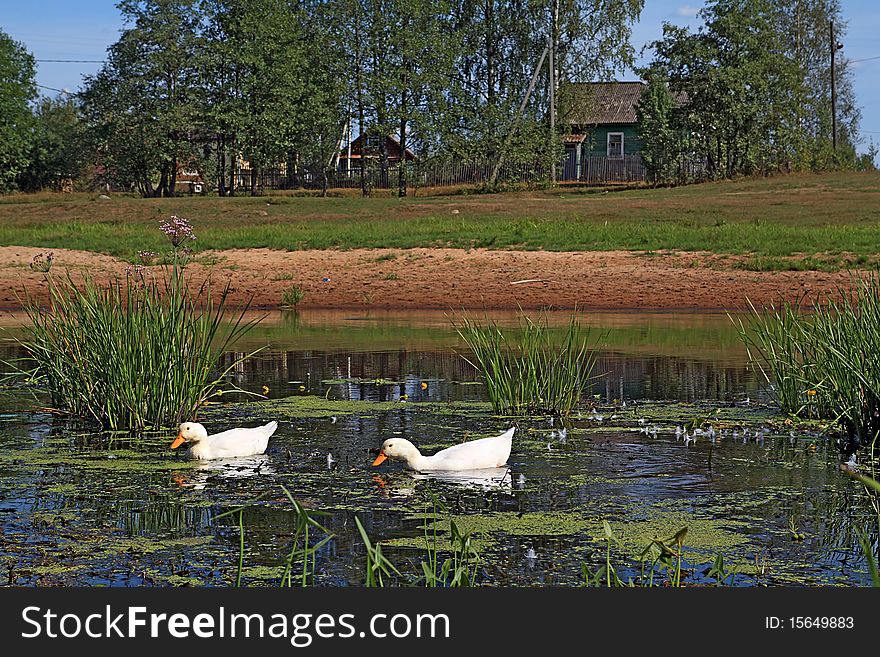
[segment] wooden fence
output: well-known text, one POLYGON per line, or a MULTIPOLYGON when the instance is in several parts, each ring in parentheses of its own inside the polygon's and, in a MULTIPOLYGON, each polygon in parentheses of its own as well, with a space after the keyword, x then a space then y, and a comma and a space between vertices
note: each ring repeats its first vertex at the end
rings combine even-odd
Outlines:
MULTIPOLYGON (((621 158, 583 155, 579 167, 572 152, 557 167, 557 180, 561 182, 577 182, 589 184, 611 184, 651 182, 650 173, 639 155, 626 155, 621 158)), ((487 160, 444 160, 435 159, 407 164, 407 183, 410 188, 457 186, 487 184, 495 164, 487 160)), ((258 191, 285 189, 321 189, 324 185, 324 172, 306 169, 291 173, 275 169, 265 169, 258 172, 255 185, 258 191)), ((550 169, 546 162, 508 162, 499 171, 498 182, 536 184, 545 183, 550 180, 550 169)), ((398 187, 398 169, 396 163, 384 173, 377 167, 371 166, 366 169, 366 186, 370 189, 392 189, 398 187)), ((360 170, 327 170, 327 188, 359 188, 361 184, 360 170)), ((693 161, 681 163, 683 178, 694 179, 705 173, 705 163, 693 161)), ((251 186, 251 169, 240 169, 235 176, 237 190, 248 190, 251 186)))
MULTIPOLYGON (((487 184, 490 179, 495 164, 487 161, 465 160, 431 160, 424 163, 410 163, 407 167, 407 183, 409 187, 437 187, 487 184)), ((284 171, 273 169, 265 169, 257 173, 256 186, 257 190, 284 189, 320 189, 324 186, 323 172, 303 169, 291 175, 284 171)), ((546 163, 512 163, 503 165, 498 176, 498 182, 541 183, 550 180, 550 169, 546 163)), ((384 173, 377 167, 368 167, 365 172, 366 186, 371 189, 393 189, 399 185, 399 172, 396 163, 384 173)), ((358 188, 362 185, 360 169, 327 171, 327 188, 358 188)), ((247 190, 251 188, 251 169, 240 169, 235 173, 236 190, 247 190)))
POLYGON ((569 180, 577 180, 583 182, 598 184, 611 183, 621 183, 644 182, 648 180, 647 170, 640 156, 636 155, 625 155, 621 158, 611 158, 603 156, 585 156, 581 158, 580 178, 576 174, 569 180))

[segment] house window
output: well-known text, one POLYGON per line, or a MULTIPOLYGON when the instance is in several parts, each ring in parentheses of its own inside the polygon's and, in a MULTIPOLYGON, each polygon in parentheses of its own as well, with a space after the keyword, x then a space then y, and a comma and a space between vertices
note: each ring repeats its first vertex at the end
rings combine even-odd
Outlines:
POLYGON ((620 132, 609 132, 607 136, 607 157, 610 158, 619 159, 623 158, 624 152, 624 133, 620 132))
POLYGON ((365 139, 365 149, 368 150, 375 151, 379 150, 381 144, 381 140, 379 135, 368 135, 365 139))

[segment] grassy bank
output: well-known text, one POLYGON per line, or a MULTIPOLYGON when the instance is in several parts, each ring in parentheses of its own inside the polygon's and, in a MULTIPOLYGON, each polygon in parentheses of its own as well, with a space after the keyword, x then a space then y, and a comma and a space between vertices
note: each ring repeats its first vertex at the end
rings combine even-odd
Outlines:
MULTIPOLYGON (((133 259, 138 249, 161 249, 162 243, 154 228, 159 220, 173 213, 187 218, 200 228, 197 250, 257 247, 303 249, 443 246, 561 250, 688 250, 778 258, 798 253, 867 256, 880 250, 880 173, 833 173, 714 183, 677 188, 612 191, 570 188, 491 195, 430 196, 404 199, 344 197, 321 198, 274 195, 267 197, 143 199, 115 194, 111 200, 99 200, 97 195, 17 195, 0 198, 0 245, 83 249, 133 259)), ((771 259, 754 268, 778 268, 771 259)))

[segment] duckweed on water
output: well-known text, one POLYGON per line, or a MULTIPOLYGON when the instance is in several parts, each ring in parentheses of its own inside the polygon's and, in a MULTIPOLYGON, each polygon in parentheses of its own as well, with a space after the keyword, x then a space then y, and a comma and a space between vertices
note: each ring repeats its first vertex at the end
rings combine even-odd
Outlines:
POLYGON ((330 386, 331 385, 358 384, 370 384, 380 386, 397 385, 401 385, 405 382, 383 378, 369 379, 354 377, 352 378, 347 378, 325 379, 321 381, 322 385, 330 386))
MULTIPOLYGON (((688 525, 685 556, 689 564, 711 562, 717 552, 741 573, 771 571, 770 583, 856 581, 852 564, 837 570, 825 553, 846 544, 845 537, 828 539, 820 523, 838 512, 825 506, 829 493, 826 489, 812 501, 822 511, 808 510, 797 471, 813 478, 806 486, 838 486, 832 469, 837 466, 831 448, 807 455, 802 444, 790 445, 787 434, 803 427, 787 425, 770 407, 739 404, 632 404, 599 409, 607 420, 597 427, 588 417, 566 419, 569 440, 547 451, 552 428, 547 417, 520 418, 510 486, 483 491, 417 476, 394 467, 381 472, 369 468, 369 451, 378 447, 377 432, 393 431, 412 436, 429 452, 506 425, 485 403, 339 401, 311 395, 264 402, 226 403, 206 408, 205 419, 216 423, 288 419, 275 438, 259 476, 238 477, 169 455, 161 435, 149 451, 88 449, 88 436, 54 440, 49 447, 0 451, 0 465, 14 483, 40 472, 40 508, 8 515, 3 529, 11 536, 35 535, 40 549, 14 537, 1 554, 23 584, 231 584, 235 579, 236 529, 216 522, 216 513, 247 502, 282 482, 308 508, 331 511, 330 529, 341 538, 319 561, 320 583, 356 583, 362 553, 354 550, 353 515, 372 520, 370 535, 389 547, 389 556, 402 568, 417 562, 425 547, 421 529, 426 491, 442 495, 454 512, 451 518, 463 532, 474 531, 478 547, 500 570, 490 567, 490 577, 499 582, 531 583, 531 571, 517 572, 518 550, 535 546, 546 583, 577 583, 580 561, 594 563, 605 548, 602 520, 607 518, 621 544, 611 551, 619 564, 633 564, 652 538, 666 538, 688 525), (713 450, 713 472, 706 471, 707 444, 686 450, 666 436, 618 435, 639 427, 638 418, 671 429, 698 414, 737 426, 768 426, 777 421, 786 433, 762 446, 724 442, 713 450), (795 516, 808 540, 795 545, 786 534, 789 516, 795 516), (334 454, 335 468, 327 470, 327 450, 334 454), (754 566, 754 553, 760 553, 761 568, 754 566)), ((247 561, 241 577, 246 584, 277 584, 281 568, 275 562, 285 545, 284 499, 271 499, 254 516, 254 529, 247 532, 247 561)), ((448 540, 449 516, 435 522, 445 550, 448 540)), ((24 447, 30 439, 24 432, 10 444, 24 447)))
MULTIPOLYGON (((610 521, 626 555, 636 559, 646 545, 656 538, 666 538, 685 526, 689 527, 688 546, 692 551, 709 553, 736 548, 748 543, 748 536, 740 532, 747 526, 742 522, 706 518, 693 514, 648 509, 640 520, 610 521)), ((525 537, 582 535, 591 542, 604 539, 602 520, 575 512, 550 512, 530 513, 508 512, 479 515, 455 515, 450 518, 465 532, 473 532, 481 549, 490 549, 499 544, 500 535, 525 537)), ((387 544, 397 547, 424 547, 424 539, 405 537, 386 540, 387 544)), ((432 522, 428 519, 430 527, 444 534, 449 531, 449 518, 432 522)))
MULTIPOLYGON (((480 402, 419 402, 348 400, 340 400, 310 395, 297 395, 279 399, 254 402, 250 406, 262 415, 288 419, 329 418, 333 416, 362 415, 372 415, 410 409, 417 409, 439 414, 452 414, 477 413, 484 414, 492 408, 488 403, 480 402)), ((212 414, 216 415, 223 411, 214 407, 212 414)))
MULTIPOLYGON (((171 555, 196 548, 203 550, 214 542, 213 536, 184 537, 155 539, 142 536, 132 536, 95 530, 80 530, 68 535, 67 530, 63 536, 57 536, 37 549, 20 554, 18 559, 7 558, 8 564, 16 577, 56 578, 62 577, 66 578, 88 576, 100 563, 120 572, 143 570, 143 566, 138 566, 138 559, 148 555, 166 554, 166 563, 171 555)), ((162 574, 156 573, 160 581, 173 574, 166 571, 162 574)))
POLYGON ((68 466, 86 470, 155 472, 192 469, 197 465, 193 462, 179 459, 159 458, 154 454, 139 452, 122 452, 72 453, 68 451, 36 448, 38 449, 0 450, 0 465, 7 466, 13 465, 24 466, 68 466))
POLYGON ((80 487, 74 484, 68 483, 60 483, 47 486, 43 489, 45 493, 57 495, 74 495, 80 491, 80 487))
POLYGON ((77 518, 77 514, 71 511, 65 511, 57 510, 55 511, 36 511, 31 514, 31 521, 33 525, 38 526, 49 526, 47 527, 68 525, 77 518))

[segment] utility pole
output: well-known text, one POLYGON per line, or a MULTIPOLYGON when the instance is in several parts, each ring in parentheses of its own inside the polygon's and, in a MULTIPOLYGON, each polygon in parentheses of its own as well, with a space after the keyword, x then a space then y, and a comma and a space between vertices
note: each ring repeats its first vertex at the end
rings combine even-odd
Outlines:
POLYGON ((346 176, 350 181, 351 175, 352 142, 352 114, 351 107, 349 106, 347 115, 348 119, 347 126, 347 149, 346 172, 346 176))
POLYGON ((519 108, 518 112, 508 133, 490 177, 490 184, 494 185, 503 164, 508 149, 517 129, 523 113, 534 89, 538 78, 543 66, 544 60, 548 53, 548 48, 545 48, 541 55, 535 68, 528 88, 519 108))
POLYGON ((553 0, 549 33, 549 42, 548 46, 549 56, 549 93, 550 115, 550 128, 548 148, 550 160, 551 178, 551 184, 556 185, 556 163, 554 154, 556 137, 556 61, 555 53, 556 34, 558 19, 558 0, 553 0))
POLYGON ((837 42, 834 29, 834 24, 833 20, 829 22, 830 34, 831 58, 831 103, 832 125, 832 141, 833 149, 836 153, 837 147, 837 140, 838 136, 837 123, 836 79, 836 51, 843 48, 843 44, 837 42))

